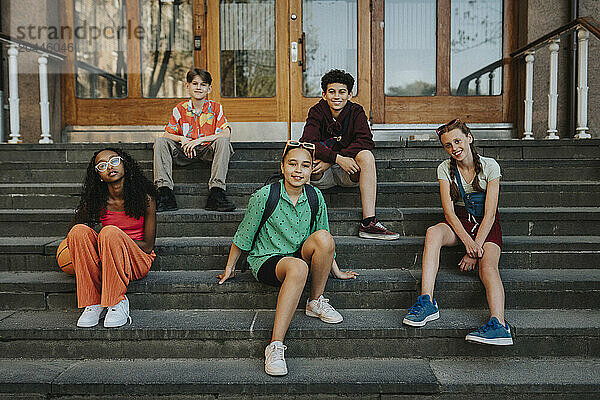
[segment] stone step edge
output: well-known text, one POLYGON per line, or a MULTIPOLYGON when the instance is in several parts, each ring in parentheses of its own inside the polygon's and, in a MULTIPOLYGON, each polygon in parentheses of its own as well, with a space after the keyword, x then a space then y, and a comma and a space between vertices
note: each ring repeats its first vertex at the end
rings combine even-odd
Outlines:
POLYGON ((269 377, 264 372, 263 360, 243 358, 235 359, 116 359, 112 360, 20 359, 0 359, 0 392, 64 395, 89 395, 93 393, 107 396, 125 393, 129 395, 179 395, 189 399, 200 394, 267 396, 277 394, 284 395, 292 389, 296 397, 306 393, 308 399, 317 394, 414 394, 420 395, 431 394, 468 395, 503 392, 507 395, 529 392, 531 397, 538 393, 577 393, 592 396, 600 391, 600 382, 596 379, 600 372, 600 358, 587 359, 563 357, 543 358, 506 358, 501 362, 492 358, 454 358, 438 359, 403 359, 393 358, 371 359, 360 358, 342 359, 310 358, 287 358, 289 375, 282 377, 269 377))
MULTIPOLYGON (((594 138, 583 140, 567 138, 562 138, 559 140, 534 140, 530 141, 519 139, 481 139, 477 140, 478 147, 494 147, 498 146, 507 147, 557 147, 570 146, 577 147, 600 146, 600 139, 594 138)), ((77 150, 92 151, 98 150, 99 143, 68 143, 40 144, 33 143, 29 144, 20 144, 16 147, 6 143, 0 143, 0 151, 49 151, 77 150)), ((377 141, 376 147, 406 147, 410 148, 429 147, 433 147, 438 148, 440 145, 438 140, 430 140, 426 141, 414 140, 407 140, 403 138, 400 140, 377 141)), ((282 149, 286 141, 262 142, 245 142, 242 141, 233 143, 240 148, 255 150, 260 149, 282 149)), ((105 147, 118 147, 127 150, 153 150, 153 143, 135 143, 107 142, 99 144, 105 147)))
MULTIPOLYGON (((258 282, 249 271, 242 273, 237 271, 236 276, 219 286, 217 276, 223 270, 151 270, 145 278, 131 282, 128 288, 128 293, 165 294, 204 293, 214 294, 253 293, 265 293, 278 292, 277 288, 266 286, 258 282)), ((600 269, 521 269, 515 268, 499 270, 506 290, 559 292, 581 290, 600 291, 600 269)), ((400 291, 412 293, 419 289, 421 270, 395 269, 353 269, 360 274, 356 279, 343 280, 330 278, 327 283, 326 291, 341 292, 400 291)), ((76 287, 74 278, 62 272, 58 271, 38 271, 34 272, 20 271, 0 272, 0 292, 9 293, 31 293, 35 292, 54 293, 74 293, 76 287)), ((455 291, 483 288, 480 280, 475 273, 462 273, 458 271, 439 270, 436 282, 436 291, 455 291)))
MULTIPOLYGON (((516 248, 520 246, 549 246, 545 251, 553 250, 560 251, 587 251, 600 252, 600 236, 503 236, 503 248, 508 247, 510 252, 511 247, 516 248)), ((0 254, 37 254, 55 256, 56 248, 66 236, 33 236, 31 237, 0 237, 0 254)), ((200 247, 219 248, 218 254, 222 254, 221 248, 224 249, 231 244, 232 237, 215 236, 211 237, 194 236, 182 238, 178 237, 167 237, 157 238, 156 248, 181 247, 187 248, 191 246, 200 247)), ((334 236, 336 244, 353 246, 370 247, 386 247, 397 248, 403 246, 423 246, 424 236, 408 236, 392 241, 385 241, 359 238, 354 236, 334 236)), ((443 251, 452 251, 453 249, 444 248, 443 251)), ((541 251, 535 248, 531 251, 541 251)))
MULTIPOLYGON (((501 221, 510 222, 514 221, 523 222, 549 221, 553 222, 582 220, 587 221, 600 220, 600 207, 499 207, 501 221)), ((195 208, 187 208, 174 211, 162 212, 157 214, 157 221, 160 230, 160 224, 195 223, 205 223, 211 224, 241 222, 247 209, 238 207, 235 211, 224 213, 195 208)), ((0 222, 11 223, 31 223, 70 222, 74 213, 73 209, 56 208, 58 209, 0 209, 0 222)), ((443 209, 436 207, 390 208, 379 207, 377 211, 378 219, 384 223, 394 222, 441 221, 443 217, 443 209)), ((361 208, 333 208, 328 208, 328 218, 330 223, 356 223, 362 220, 361 208)))
MULTIPOLYGON (((0 332, 3 342, 37 340, 91 340, 109 337, 113 340, 264 340, 272 333, 274 310, 250 310, 228 309, 196 310, 131 310, 132 323, 117 329, 104 328, 101 324, 91 328, 78 328, 75 323, 82 310, 75 309, 62 311, 55 310, 35 311, 1 311, 0 332)), ((489 320, 489 311, 481 309, 440 309, 440 318, 420 328, 415 328, 403 325, 402 321, 407 311, 403 309, 343 309, 339 310, 345 321, 338 324, 326 324, 317 319, 305 316, 303 311, 297 311, 285 338, 303 340, 313 338, 329 339, 338 338, 356 339, 371 338, 401 339, 405 338, 420 339, 433 337, 463 339, 466 334, 480 327, 489 320)), ((600 333, 600 310, 578 309, 507 309, 504 316, 511 327, 514 341, 518 344, 519 338, 532 337, 562 337, 574 340, 588 338, 597 344, 600 333)))
MULTIPOLYGON (((579 187, 595 189, 600 183, 600 176, 599 180, 567 181, 544 180, 530 181, 502 181, 501 188, 516 190, 522 190, 523 186, 531 186, 531 190, 538 190, 539 186, 554 187, 570 187, 575 188, 579 187)), ((0 189, 8 189, 12 190, 21 188, 62 189, 73 189, 79 192, 83 186, 81 182, 37 182, 33 183, 25 182, 18 182, 14 183, 0 183, 0 189)), ((438 182, 424 181, 402 181, 394 182, 384 181, 378 183, 378 190, 385 192, 394 192, 390 189, 416 189, 427 192, 434 191, 438 192, 439 186, 438 182)), ((250 182, 248 183, 235 182, 227 184, 228 188, 227 192, 231 192, 232 188, 241 193, 252 193, 259 188, 263 186, 264 182, 250 182)), ((186 189, 208 190, 206 183, 180 183, 176 184, 174 189, 175 193, 179 193, 186 189)), ((347 188, 336 187, 322 190, 323 194, 345 192, 353 192, 357 190, 356 188, 347 188)))

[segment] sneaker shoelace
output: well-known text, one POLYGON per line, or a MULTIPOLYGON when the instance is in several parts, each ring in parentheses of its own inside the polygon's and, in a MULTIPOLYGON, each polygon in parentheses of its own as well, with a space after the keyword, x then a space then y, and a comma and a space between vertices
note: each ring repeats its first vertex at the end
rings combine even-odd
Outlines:
POLYGON ((479 333, 484 334, 488 331, 496 328, 502 325, 495 321, 495 320, 491 320, 477 330, 476 332, 479 333))
POLYGON ((321 298, 317 300, 317 309, 321 310, 326 312, 326 313, 334 309, 329 303, 329 299, 327 299, 323 297, 321 297, 321 298))
POLYGON ((408 314, 416 316, 423 310, 424 306, 424 299, 420 297, 419 297, 413 306, 411 306, 408 310, 408 314))
POLYGON ((95 312, 97 310, 97 306, 93 306, 94 305, 90 306, 86 306, 85 311, 86 312, 95 312))
POLYGON ((276 346, 271 346, 272 351, 270 353, 270 362, 274 362, 276 361, 283 360, 284 358, 284 351, 288 348, 284 345, 279 345, 281 346, 274 345, 276 346))

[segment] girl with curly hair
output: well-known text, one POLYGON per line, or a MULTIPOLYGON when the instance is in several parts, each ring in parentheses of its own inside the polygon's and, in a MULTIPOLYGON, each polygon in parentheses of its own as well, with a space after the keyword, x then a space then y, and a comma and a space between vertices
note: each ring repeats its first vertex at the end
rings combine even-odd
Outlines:
POLYGON ((140 167, 128 153, 114 148, 107 148, 94 153, 88 165, 80 202, 76 210, 67 239, 76 276, 78 307, 85 308, 77 323, 77 327, 92 327, 98 324, 100 317, 105 314, 104 327, 119 327, 132 320, 129 314, 129 302, 125 294, 130 280, 136 280, 146 276, 155 257, 154 248, 156 229, 156 206, 155 201, 157 193, 155 185, 144 176, 140 167), (91 228, 100 222, 102 227, 98 234, 91 228))
POLYGON ((487 302, 490 308, 491 319, 485 325, 466 336, 466 341, 495 345, 512 345, 513 341, 509 325, 504 321, 504 310, 505 294, 498 268, 502 244, 502 236, 497 207, 499 194, 501 173, 499 164, 492 158, 480 156, 477 151, 472 133, 465 123, 455 119, 439 127, 437 131, 440 142, 451 158, 439 164, 437 171, 445 220, 427 229, 422 266, 421 294, 402 322, 411 326, 420 327, 431 321, 439 318, 439 309, 433 295, 435 281, 439 266, 439 260, 441 247, 463 244, 466 252, 458 265, 461 271, 470 271, 479 267, 479 276, 486 290, 487 302))

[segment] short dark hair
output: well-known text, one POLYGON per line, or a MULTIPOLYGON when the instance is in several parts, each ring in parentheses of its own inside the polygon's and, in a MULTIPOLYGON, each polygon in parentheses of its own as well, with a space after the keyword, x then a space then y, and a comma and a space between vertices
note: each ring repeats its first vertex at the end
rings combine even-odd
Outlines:
POLYGON ((203 69, 199 68, 193 68, 187 73, 186 78, 187 83, 191 83, 196 76, 200 77, 201 80, 209 85, 212 83, 212 79, 211 74, 207 71, 203 69))
POLYGON ((346 85, 348 92, 352 92, 355 80, 352 75, 343 70, 337 69, 332 69, 325 74, 321 79, 321 87, 323 92, 327 92, 327 86, 332 83, 340 83, 346 85))

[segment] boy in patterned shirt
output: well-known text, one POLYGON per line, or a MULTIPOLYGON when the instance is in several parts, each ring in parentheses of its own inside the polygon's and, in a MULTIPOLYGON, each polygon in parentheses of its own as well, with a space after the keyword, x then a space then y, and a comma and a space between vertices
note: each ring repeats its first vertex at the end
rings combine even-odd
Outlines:
POLYGON ((162 135, 156 138, 154 145, 154 181, 158 188, 157 212, 178 209, 173 190, 174 184, 172 176, 173 163, 180 166, 184 166, 199 161, 207 161, 212 162, 210 179, 208 183, 209 191, 205 209, 216 211, 233 211, 236 207, 225 195, 227 171, 230 157, 233 153, 233 149, 230 143, 231 129, 224 115, 221 104, 207 99, 208 95, 211 91, 212 77, 208 71, 196 67, 186 74, 186 88, 190 95, 190 99, 180 103, 175 107, 162 135))

